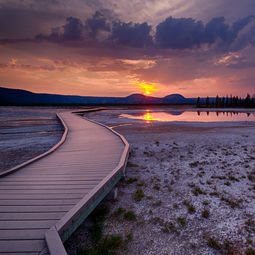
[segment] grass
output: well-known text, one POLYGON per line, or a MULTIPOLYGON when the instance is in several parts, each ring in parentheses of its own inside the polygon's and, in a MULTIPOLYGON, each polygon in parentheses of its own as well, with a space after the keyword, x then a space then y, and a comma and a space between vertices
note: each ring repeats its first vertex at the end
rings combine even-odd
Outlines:
POLYGON ((130 221, 136 220, 136 215, 134 211, 130 210, 128 212, 127 210, 124 214, 123 218, 130 221))
POLYGON ((96 243, 101 239, 103 235, 103 231, 104 223, 106 217, 109 211, 107 207, 103 205, 96 208, 91 216, 92 221, 93 223, 89 230, 91 234, 91 238, 94 243, 96 243))
POLYGON ((186 226, 187 223, 185 218, 183 217, 179 217, 178 216, 177 221, 179 224, 180 225, 183 227, 186 226))
POLYGON ((216 250, 220 250, 221 248, 221 246, 218 242, 218 241, 212 238, 209 238, 207 241, 207 243, 208 247, 209 247, 216 250))
POLYGON ((197 161, 189 163, 189 166, 192 168, 196 167, 200 164, 198 163, 200 162, 197 161))
POLYGON ((204 194, 205 196, 206 193, 199 188, 201 187, 195 187, 192 191, 192 193, 196 196, 204 194))
POLYGON ((120 207, 119 207, 114 213, 115 216, 119 216, 127 211, 125 210, 127 209, 120 207))
POLYGON ((186 206, 186 207, 189 213, 192 214, 196 212, 196 210, 194 206, 186 200, 182 203, 186 206))
POLYGON ((127 185, 128 184, 131 184, 138 181, 138 179, 136 178, 130 178, 125 181, 127 185))
MULTIPOLYGON (((91 216, 92 224, 91 228, 89 230, 91 234, 91 240, 92 242, 91 247, 83 247, 77 250, 76 255, 112 255, 116 254, 116 250, 124 243, 122 236, 118 235, 112 235, 104 236, 103 233, 104 222, 106 217, 108 213, 108 208, 103 205, 99 205, 94 211, 91 216)), ((117 213, 122 213, 123 209, 124 208, 119 208, 117 213)))
POLYGON ((203 205, 209 205, 209 201, 205 200, 204 202, 203 200, 203 205))
POLYGON ((132 233, 128 233, 126 236, 126 238, 128 241, 132 241, 133 239, 133 234, 132 233))
POLYGON ((247 248, 249 249, 246 249, 245 254, 246 255, 255 255, 255 250, 251 248, 247 248))
POLYGON ((145 196, 144 193, 142 189, 137 189, 133 196, 133 199, 137 202, 141 201, 144 196, 145 196))
POLYGON ((173 223, 169 222, 165 222, 167 223, 164 223, 162 228, 162 232, 167 233, 178 233, 177 229, 176 228, 173 223))
POLYGON ((153 186, 153 189, 158 190, 160 190, 160 186, 156 184, 156 185, 153 186))
POLYGON ((76 254, 77 255, 112 255, 116 254, 116 249, 120 247, 123 243, 124 242, 121 236, 119 235, 110 235, 112 236, 107 236, 101 239, 95 246, 88 248, 83 248, 79 250, 76 254))
POLYGON ((235 208, 239 206, 239 201, 230 200, 230 199, 222 197, 221 200, 227 203, 230 207, 234 209, 235 208))
POLYGON ((209 210, 206 209, 202 211, 201 216, 204 218, 209 218, 210 214, 209 210))

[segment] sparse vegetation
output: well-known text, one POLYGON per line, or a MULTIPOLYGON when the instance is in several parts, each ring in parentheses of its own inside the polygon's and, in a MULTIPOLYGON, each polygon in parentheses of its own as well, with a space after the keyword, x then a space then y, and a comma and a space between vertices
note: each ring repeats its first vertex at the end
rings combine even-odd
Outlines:
POLYGON ((138 181, 138 179, 136 178, 130 178, 125 181, 127 184, 131 184, 138 181))
POLYGON ((216 250, 220 250, 221 249, 221 245, 218 243, 218 241, 213 238, 209 238, 207 241, 207 243, 208 247, 209 247, 216 250))
POLYGON ((144 196, 145 196, 143 190, 141 189, 137 189, 135 193, 134 194, 133 199, 137 202, 141 201, 144 196))
POLYGON ((209 210, 205 209, 206 210, 203 210, 201 214, 203 216, 201 217, 208 218, 209 218, 210 213, 209 210))
POLYGON ((124 219, 131 221, 136 220, 136 215, 134 211, 130 210, 128 212, 127 210, 124 214, 124 219))
POLYGON ((195 187, 192 191, 192 193, 196 196, 206 194, 205 192, 200 189, 200 187, 195 187))
POLYGON ((186 219, 187 218, 182 217, 178 217, 177 220, 178 223, 183 227, 187 224, 186 219))
POLYGON ((246 255, 255 255, 255 250, 251 248, 247 248, 249 249, 246 249, 245 254, 246 255))
POLYGON ((189 202, 186 200, 182 203, 187 207, 188 212, 191 214, 195 213, 196 211, 195 207, 189 202))

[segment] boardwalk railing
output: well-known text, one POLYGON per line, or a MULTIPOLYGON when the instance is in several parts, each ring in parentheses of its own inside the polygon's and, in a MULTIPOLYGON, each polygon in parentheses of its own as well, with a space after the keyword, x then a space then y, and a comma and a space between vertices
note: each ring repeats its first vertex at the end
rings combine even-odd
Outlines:
MULTIPOLYGON (((107 126, 92 120, 85 118, 89 121, 97 124, 102 126, 120 138, 124 145, 124 149, 121 156, 119 163, 115 169, 109 174, 96 186, 86 195, 69 211, 56 223, 56 225, 46 232, 45 237, 48 248, 51 255, 67 255, 63 244, 80 225, 103 199, 113 188, 118 182, 125 174, 125 170, 129 152, 129 145, 125 138, 111 128, 107 127, 107 126)), ((81 114, 87 112, 92 111, 92 109, 87 109, 85 110, 75 111, 71 113, 77 114, 81 114)), ((66 126, 64 122, 58 114, 58 116, 66 129, 66 126)), ((101 110, 101 108, 93 110, 101 110)))

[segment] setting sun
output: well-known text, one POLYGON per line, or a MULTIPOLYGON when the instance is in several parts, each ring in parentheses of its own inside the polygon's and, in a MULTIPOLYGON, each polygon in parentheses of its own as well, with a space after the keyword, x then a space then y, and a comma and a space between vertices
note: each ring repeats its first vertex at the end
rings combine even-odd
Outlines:
POLYGON ((137 85, 144 95, 150 95, 154 92, 157 91, 157 87, 156 89, 157 84, 155 83, 149 83, 137 81, 133 81, 135 82, 131 82, 136 85, 137 85))

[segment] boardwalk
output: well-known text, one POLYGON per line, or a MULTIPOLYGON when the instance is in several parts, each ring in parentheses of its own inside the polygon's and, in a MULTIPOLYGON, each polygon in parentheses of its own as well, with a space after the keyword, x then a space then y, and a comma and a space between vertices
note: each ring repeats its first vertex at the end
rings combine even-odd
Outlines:
POLYGON ((64 242, 117 182, 123 173, 128 153, 128 145, 122 137, 103 126, 84 119, 70 112, 59 113, 59 116, 69 129, 64 143, 54 152, 10 174, 0 177, 0 254, 65 254, 58 233, 64 242))

